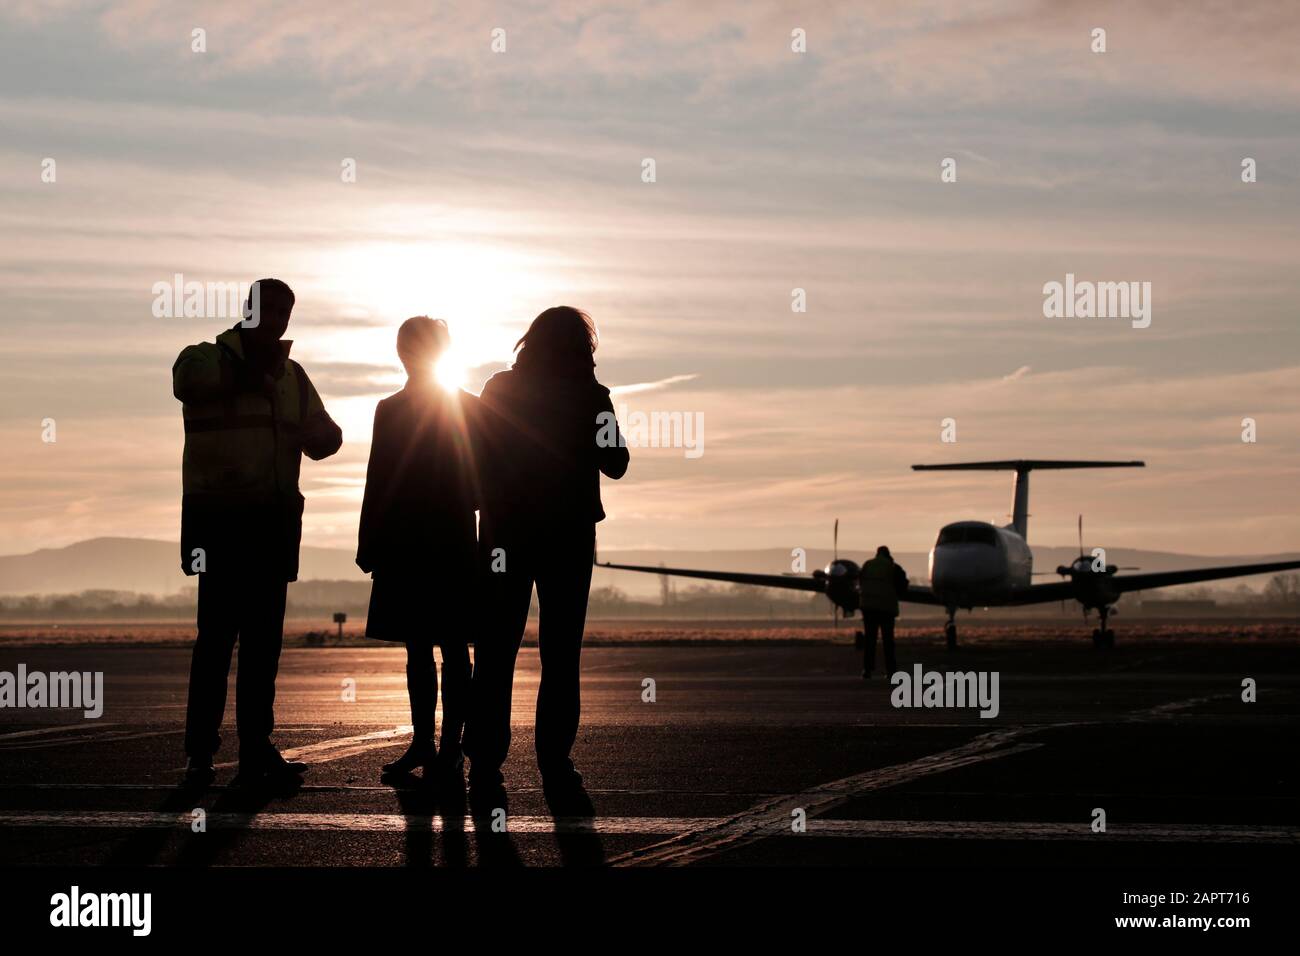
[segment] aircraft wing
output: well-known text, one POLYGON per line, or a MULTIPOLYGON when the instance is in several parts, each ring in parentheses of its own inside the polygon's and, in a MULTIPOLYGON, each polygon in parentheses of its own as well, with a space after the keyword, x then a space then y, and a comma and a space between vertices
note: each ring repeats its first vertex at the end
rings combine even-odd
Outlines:
MULTIPOLYGON (((1300 560, 1246 565, 1237 565, 1110 577, 1107 583, 1109 588, 1118 593, 1124 593, 1206 581, 1300 569, 1300 560)), ((1010 605, 1024 605, 1069 600, 1076 596, 1075 584, 1069 579, 1057 582, 1033 585, 1017 592, 1006 603, 1010 605)))
POLYGON ((1220 579, 1300 569, 1300 560, 1247 565, 1239 565, 1142 574, 1114 577, 1110 583, 1122 593, 1220 579))
POLYGON ((1003 603, 1009 606, 1019 606, 1060 601, 1074 599, 1076 595, 1075 584, 1069 580, 1032 585, 1026 588, 1014 591, 1009 600, 1003 603))
MULTIPOLYGON (((765 587, 825 593, 824 579, 813 576, 750 574, 750 573, 668 568, 655 566, 635 566, 596 561, 595 565, 599 567, 694 578, 765 587)), ((900 596, 900 600, 913 603, 938 605, 942 604, 928 588, 910 584, 906 594, 900 596)))
POLYGON ((937 598, 929 588, 916 585, 909 585, 906 593, 899 596, 899 600, 905 602, 941 606, 943 602, 937 598))
POLYGON ((821 581, 813 577, 757 574, 659 567, 655 566, 637 566, 617 564, 597 561, 596 567, 617 569, 735 583, 766 587, 825 593, 825 587, 821 581))

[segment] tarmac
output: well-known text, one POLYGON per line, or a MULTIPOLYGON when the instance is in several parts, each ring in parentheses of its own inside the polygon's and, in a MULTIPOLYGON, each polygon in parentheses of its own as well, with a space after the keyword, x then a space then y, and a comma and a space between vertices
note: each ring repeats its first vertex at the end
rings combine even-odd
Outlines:
POLYGON ((846 646, 784 644, 593 646, 583 652, 583 721, 574 755, 595 807, 595 817, 553 818, 543 799, 532 753, 531 719, 539 675, 536 648, 523 649, 516 681, 507 805, 487 817, 468 812, 462 792, 410 779, 396 787, 380 780, 379 765, 400 753, 410 733, 400 647, 287 648, 281 661, 275 741, 285 753, 311 764, 300 789, 272 794, 234 790, 233 677, 217 783, 202 793, 179 788, 188 650, 132 646, 0 648, 0 670, 104 672, 104 712, 95 720, 71 710, 0 709, 0 865, 362 866, 369 867, 540 866, 988 866, 1254 866, 1293 861, 1300 834, 1295 746, 1300 719, 1300 660, 1292 643, 1151 640, 1123 632, 1114 651, 1097 651, 1088 640, 981 642, 948 653, 938 641, 911 640, 900 645, 900 668, 998 674, 997 716, 970 706, 895 707, 887 678, 861 679, 859 655, 846 646), (1256 701, 1242 701, 1245 678, 1255 681, 1256 701))

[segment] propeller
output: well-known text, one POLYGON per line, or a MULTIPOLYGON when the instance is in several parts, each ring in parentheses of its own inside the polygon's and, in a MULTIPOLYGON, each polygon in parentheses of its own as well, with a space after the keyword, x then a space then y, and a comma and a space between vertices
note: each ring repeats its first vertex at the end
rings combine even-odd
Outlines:
MULTIPOLYGON (((835 518, 833 525, 833 560, 838 561, 838 537, 839 519, 835 518)), ((832 609, 833 625, 834 629, 838 630, 839 616, 839 606, 832 600, 832 609)))

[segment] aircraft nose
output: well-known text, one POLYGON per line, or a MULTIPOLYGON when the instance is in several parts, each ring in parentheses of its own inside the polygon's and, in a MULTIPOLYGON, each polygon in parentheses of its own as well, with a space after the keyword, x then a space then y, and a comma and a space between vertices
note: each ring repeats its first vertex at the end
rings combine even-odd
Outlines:
POLYGON ((998 577, 997 552, 985 546, 958 544, 938 547, 933 550, 931 561, 931 585, 936 590, 959 590, 973 587, 990 582, 998 577))

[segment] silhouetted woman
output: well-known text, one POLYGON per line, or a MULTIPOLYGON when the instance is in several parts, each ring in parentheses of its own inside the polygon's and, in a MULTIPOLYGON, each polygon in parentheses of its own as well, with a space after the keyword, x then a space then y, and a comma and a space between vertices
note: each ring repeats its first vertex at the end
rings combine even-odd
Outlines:
POLYGON ((476 545, 474 464, 468 437, 478 400, 465 392, 444 390, 435 380, 434 368, 450 341, 445 322, 421 316, 404 321, 397 335, 397 351, 409 377, 403 389, 377 403, 361 516, 357 565, 374 575, 366 631, 368 637, 405 643, 407 653, 406 676, 414 734, 407 753, 382 768, 386 774, 408 773, 422 766, 427 774, 458 777, 462 770, 461 735, 467 713, 470 675, 465 616, 473 598, 476 545), (433 646, 441 646, 443 661, 443 716, 440 753, 435 746, 435 720, 438 686, 433 646))
POLYGON ((608 389, 598 383, 594 373, 597 332, 589 315, 574 308, 560 305, 540 313, 517 344, 515 366, 490 378, 480 396, 483 418, 480 571, 491 624, 475 645, 474 705, 466 736, 472 790, 491 793, 502 785, 500 770, 509 749, 513 674, 535 583, 538 596, 541 679, 536 712, 535 745, 537 759, 548 801, 585 800, 581 779, 570 758, 580 717, 579 662, 592 569, 596 523, 605 517, 600 498, 600 473, 619 479, 628 467, 629 455, 620 438, 608 389))

